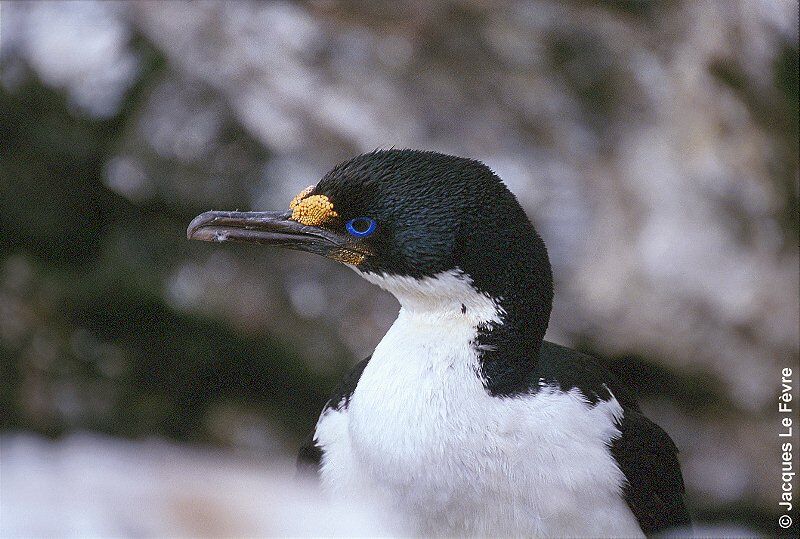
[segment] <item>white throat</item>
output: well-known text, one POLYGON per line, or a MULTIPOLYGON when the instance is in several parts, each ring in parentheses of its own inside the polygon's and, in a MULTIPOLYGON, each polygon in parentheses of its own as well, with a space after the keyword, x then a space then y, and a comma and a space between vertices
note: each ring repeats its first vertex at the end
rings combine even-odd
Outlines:
POLYGON ((452 321, 457 320, 476 327, 480 324, 497 324, 501 322, 502 309, 496 300, 476 290, 470 277, 459 269, 446 271, 433 276, 419 279, 406 276, 395 276, 364 272, 354 268, 363 278, 393 294, 401 304, 401 315, 409 315, 422 320, 427 319, 432 322, 452 321))

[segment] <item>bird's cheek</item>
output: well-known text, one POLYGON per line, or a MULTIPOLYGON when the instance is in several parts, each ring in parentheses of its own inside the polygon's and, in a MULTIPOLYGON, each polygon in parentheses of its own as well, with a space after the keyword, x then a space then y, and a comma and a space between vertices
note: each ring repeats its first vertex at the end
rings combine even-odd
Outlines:
POLYGON ((365 259, 367 254, 349 249, 334 249, 328 254, 328 258, 348 265, 359 266, 365 259))

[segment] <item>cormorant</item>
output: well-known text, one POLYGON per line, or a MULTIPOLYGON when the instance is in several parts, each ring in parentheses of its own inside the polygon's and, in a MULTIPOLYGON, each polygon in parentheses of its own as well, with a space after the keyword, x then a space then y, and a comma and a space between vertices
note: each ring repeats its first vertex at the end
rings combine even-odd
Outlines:
POLYGON ((676 446, 667 434, 643 415, 633 395, 595 358, 544 340, 553 298, 551 269, 545 245, 514 196, 488 167, 478 161, 427 151, 391 149, 371 152, 342 163, 295 197, 288 212, 205 212, 193 220, 187 231, 189 239, 261 243, 317 253, 347 265, 364 278, 394 294, 401 306, 397 319, 369 357, 355 366, 324 407, 312 436, 300 452, 299 465, 318 474, 323 487, 334 497, 385 504, 419 534, 501 536, 639 536, 689 524, 676 446))

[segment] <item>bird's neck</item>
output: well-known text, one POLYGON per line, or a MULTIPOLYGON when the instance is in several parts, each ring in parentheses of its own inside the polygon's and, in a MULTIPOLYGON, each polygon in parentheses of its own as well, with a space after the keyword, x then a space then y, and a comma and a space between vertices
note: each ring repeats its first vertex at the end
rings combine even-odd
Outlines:
POLYGON ((483 212, 484 221, 476 224, 474 230, 484 230, 486 234, 462 233, 456 249, 459 267, 469 276, 475 289, 495 299, 500 313, 500 323, 488 323, 480 326, 475 344, 480 353, 480 372, 487 390, 491 395, 503 397, 528 392, 536 381, 534 377, 541 347, 549 321, 553 296, 552 272, 545 244, 518 204, 508 204, 505 212, 483 212))
POLYGON ((362 273, 365 278, 392 293, 402 305, 401 317, 413 319, 415 328, 430 327, 452 328, 454 333, 463 334, 457 328, 470 328, 469 332, 463 333, 476 352, 479 374, 487 391, 495 396, 508 396, 528 391, 549 316, 551 296, 545 293, 543 298, 537 298, 537 286, 528 280, 535 276, 519 272, 519 268, 503 282, 503 287, 492 294, 478 290, 473 279, 461 270, 446 271, 431 277, 418 279, 400 276, 391 276, 362 273))

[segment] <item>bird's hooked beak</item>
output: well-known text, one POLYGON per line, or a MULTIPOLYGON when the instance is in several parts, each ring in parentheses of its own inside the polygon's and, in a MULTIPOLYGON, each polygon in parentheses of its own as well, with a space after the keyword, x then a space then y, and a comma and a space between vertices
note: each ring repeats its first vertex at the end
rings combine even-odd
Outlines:
POLYGON ((319 254, 346 263, 358 264, 366 254, 355 248, 346 234, 336 232, 327 228, 307 225, 292 219, 292 212, 250 212, 228 211, 207 211, 194 218, 187 228, 187 239, 214 242, 240 242, 272 245, 319 254))

